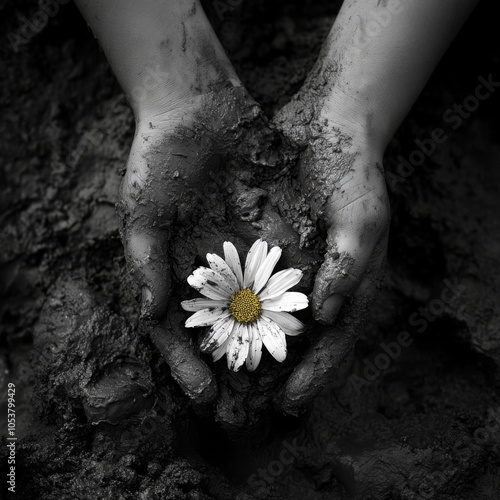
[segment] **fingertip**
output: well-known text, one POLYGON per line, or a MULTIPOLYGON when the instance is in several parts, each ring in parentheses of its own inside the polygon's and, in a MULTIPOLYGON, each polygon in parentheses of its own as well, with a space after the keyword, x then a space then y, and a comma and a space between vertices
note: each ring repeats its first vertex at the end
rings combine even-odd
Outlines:
POLYGON ((313 397, 315 393, 313 390, 314 368, 309 364, 302 364, 292 374, 285 387, 281 405, 283 412, 288 415, 294 416, 298 416, 300 412, 309 400, 313 397))
POLYGON ((172 368, 172 374, 181 387, 183 391, 196 405, 203 406, 207 405, 215 401, 218 391, 216 382, 209 368, 200 360, 194 359, 190 365, 191 366, 181 367, 172 368))
POLYGON ((196 355, 192 344, 179 325, 183 324, 183 315, 175 312, 171 308, 166 321, 162 322, 152 329, 152 338, 170 368, 172 376, 186 395, 191 399, 194 404, 202 406, 211 403, 216 399, 218 391, 216 381, 209 367, 196 355))
POLYGON ((355 342, 355 337, 343 329, 334 329, 324 326, 321 330, 321 337, 317 344, 311 348, 302 361, 295 369, 286 384, 281 407, 284 413, 291 415, 298 415, 328 383, 332 381, 342 361, 351 350, 355 342))
POLYGON ((344 297, 339 294, 333 294, 328 297, 313 310, 313 314, 316 320, 323 324, 327 325, 331 325, 333 324, 342 305, 344 301, 344 297))

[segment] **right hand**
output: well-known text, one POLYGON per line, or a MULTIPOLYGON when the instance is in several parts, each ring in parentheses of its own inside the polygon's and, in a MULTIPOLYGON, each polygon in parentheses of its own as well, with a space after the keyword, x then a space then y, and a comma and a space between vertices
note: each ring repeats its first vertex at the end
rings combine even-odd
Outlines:
POLYGON ((241 126, 251 123, 259 127, 261 114, 259 108, 242 87, 224 87, 221 91, 199 96, 177 109, 138 123, 135 136, 121 188, 119 211, 123 223, 122 236, 126 258, 131 275, 142 291, 141 319, 149 323, 153 340, 170 367, 173 376, 185 393, 197 403, 208 403, 217 397, 217 387, 211 371, 194 350, 184 326, 185 314, 181 314, 177 304, 168 305, 171 288, 171 272, 169 258, 169 244, 175 221, 192 229, 193 196, 208 182, 210 173, 220 169, 228 150, 235 149, 244 135, 241 126))

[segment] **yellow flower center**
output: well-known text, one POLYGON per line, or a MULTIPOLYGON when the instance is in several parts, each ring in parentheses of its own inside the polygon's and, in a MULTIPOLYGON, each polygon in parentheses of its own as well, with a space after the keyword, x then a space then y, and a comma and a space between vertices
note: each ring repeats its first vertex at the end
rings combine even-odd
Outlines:
POLYGON ((259 316, 261 312, 261 307, 259 299, 250 289, 244 289, 237 292, 232 295, 229 307, 229 311, 234 318, 239 322, 244 323, 254 322, 259 316))

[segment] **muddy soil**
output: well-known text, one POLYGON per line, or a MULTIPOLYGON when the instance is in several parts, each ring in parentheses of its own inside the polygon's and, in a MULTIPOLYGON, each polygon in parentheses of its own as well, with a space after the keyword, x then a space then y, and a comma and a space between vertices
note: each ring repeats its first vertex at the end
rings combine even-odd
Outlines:
MULTIPOLYGON (((460 113, 456 105, 472 106, 470 98, 480 81, 500 82, 499 43, 493 2, 483 1, 441 63, 386 152, 385 167, 393 210, 386 281, 355 350, 332 382, 300 417, 284 417, 275 408, 275 396, 298 359, 319 333, 307 312, 300 317, 309 324, 305 336, 290 340, 290 358, 278 369, 268 355, 256 374, 228 373, 223 362, 212 365, 221 389, 217 406, 201 410, 190 406, 138 319, 140 294, 127 275, 115 209, 117 192, 134 132, 133 115, 100 50, 74 5, 63 1, 39 28, 29 26, 40 7, 34 1, 0 1, 2 140, 0 215, 0 310, 1 464, 7 464, 7 383, 16 385, 16 497, 7 492, 2 498, 43 499, 360 499, 492 499, 500 495, 500 297, 500 195, 499 97, 496 85, 477 109, 460 113), (436 128, 443 129, 446 138, 438 143, 432 140, 436 128)), ((269 118, 293 96, 312 67, 341 1, 247 1, 208 4, 211 19, 243 82, 269 118)), ((306 248, 298 235, 311 225, 301 199, 283 200, 280 185, 295 182, 291 173, 280 171, 263 181, 242 167, 224 194, 235 209, 227 214, 221 207, 219 182, 202 192, 199 218, 190 226, 178 227, 172 243, 177 300, 193 295, 184 279, 208 252, 219 252, 228 234, 236 234, 238 248, 245 249, 259 235, 285 248, 282 266, 299 265, 307 271, 301 289, 307 293, 322 255, 321 234, 306 248)), ((174 319, 182 322, 186 317, 177 310, 174 319)))

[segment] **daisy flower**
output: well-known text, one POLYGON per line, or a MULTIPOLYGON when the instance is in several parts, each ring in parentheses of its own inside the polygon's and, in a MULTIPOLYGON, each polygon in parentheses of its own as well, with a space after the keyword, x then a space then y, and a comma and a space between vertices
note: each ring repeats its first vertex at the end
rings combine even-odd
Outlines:
POLYGON ((231 242, 224 242, 224 259, 215 254, 207 254, 207 260, 210 268, 203 267, 197 268, 188 278, 188 283, 206 297, 183 301, 181 304, 184 310, 195 312, 185 323, 186 328, 211 326, 201 344, 201 350, 206 353, 212 353, 214 362, 226 354, 229 369, 238 371, 246 361, 248 371, 254 371, 260 363, 263 344, 278 363, 285 360, 287 352, 285 335, 296 336, 304 331, 304 324, 289 313, 306 308, 309 302, 305 294, 287 291, 301 281, 303 272, 297 269, 286 269, 271 276, 282 252, 280 247, 275 246, 268 253, 268 244, 260 238, 253 244, 248 253, 243 273, 237 250, 231 242))

